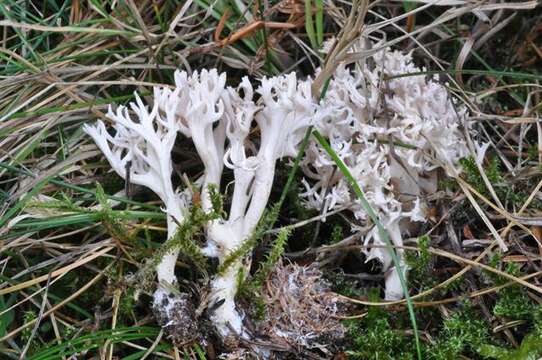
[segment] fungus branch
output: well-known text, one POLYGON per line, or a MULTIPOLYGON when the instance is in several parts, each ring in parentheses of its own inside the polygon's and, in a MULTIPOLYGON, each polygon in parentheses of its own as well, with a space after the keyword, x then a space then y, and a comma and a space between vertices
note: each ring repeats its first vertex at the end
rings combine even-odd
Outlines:
MULTIPOLYGON (((126 181, 128 176, 126 169, 130 169, 129 177, 131 182, 151 189, 163 201, 168 218, 168 239, 176 233, 177 224, 183 221, 184 217, 182 210, 186 205, 184 199, 175 193, 171 179, 172 171, 171 153, 179 127, 175 117, 174 109, 166 106, 164 114, 160 114, 157 103, 149 110, 136 93, 136 102, 130 104, 130 108, 138 119, 134 120, 128 108, 120 105, 115 112, 110 107, 107 116, 112 122, 115 134, 111 135, 106 129, 104 124, 100 119, 95 126, 85 125, 84 129, 93 139, 105 156, 114 171, 126 181)), ((157 267, 158 280, 171 284, 175 284, 174 267, 179 250, 174 249, 165 255, 157 267)), ((155 88, 154 93, 156 98, 160 98, 161 90, 155 88)))

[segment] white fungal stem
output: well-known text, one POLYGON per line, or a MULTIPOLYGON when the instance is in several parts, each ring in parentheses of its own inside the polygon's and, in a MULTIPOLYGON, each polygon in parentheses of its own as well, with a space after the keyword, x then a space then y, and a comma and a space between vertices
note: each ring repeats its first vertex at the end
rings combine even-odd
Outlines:
MULTIPOLYGON (((175 266, 179 252, 179 248, 173 248, 163 256, 156 268, 157 274, 157 278, 159 282, 164 282, 168 284, 174 284, 177 282, 174 271, 175 266)), ((168 240, 174 237, 178 228, 178 224, 182 224, 184 218, 181 207, 177 205, 175 200, 175 203, 166 207, 167 221, 167 238, 168 240)))
MULTIPOLYGON (((294 73, 286 76, 262 80, 262 84, 257 90, 262 96, 263 110, 256 113, 256 107, 252 101, 253 92, 250 84, 245 77, 240 86, 245 96, 241 98, 238 93, 230 91, 226 101, 225 116, 228 123, 226 130, 230 145, 225 157, 225 163, 234 169, 235 185, 228 221, 209 223, 207 237, 209 242, 219 249, 217 256, 221 264, 252 235, 267 205, 273 184, 276 161, 282 157, 296 155, 296 148, 303 136, 305 128, 309 126, 314 114, 315 107, 310 96, 308 83, 299 85, 294 73), (260 144, 257 155, 248 157, 245 143, 254 116, 260 131, 260 144)), ((238 288, 239 275, 246 275, 250 267, 251 255, 235 260, 222 274, 215 277, 211 283, 211 297, 214 302, 223 302, 212 314, 213 321, 223 336, 229 335, 232 330, 239 335, 247 336, 243 329, 241 315, 235 305, 235 298, 238 288)))
MULTIPOLYGON (((236 170, 237 174, 233 200, 231 206, 232 210, 229 220, 224 223, 213 223, 208 229, 208 240, 217 244, 221 251, 218 257, 220 265, 251 236, 265 209, 272 186, 275 166, 264 162, 258 167, 258 173, 255 178, 252 171, 236 170), (247 187, 254 178, 253 188, 250 192, 252 196, 249 208, 245 216, 238 216, 247 205, 248 196, 239 194, 243 191, 246 195, 247 187)), ((236 259, 221 275, 214 278, 211 283, 211 297, 215 302, 222 301, 222 305, 217 308, 212 315, 213 322, 223 336, 229 335, 232 330, 239 335, 247 336, 242 327, 242 318, 236 308, 235 299, 238 288, 239 275, 247 275, 250 267, 251 257, 249 254, 246 258, 236 259)))

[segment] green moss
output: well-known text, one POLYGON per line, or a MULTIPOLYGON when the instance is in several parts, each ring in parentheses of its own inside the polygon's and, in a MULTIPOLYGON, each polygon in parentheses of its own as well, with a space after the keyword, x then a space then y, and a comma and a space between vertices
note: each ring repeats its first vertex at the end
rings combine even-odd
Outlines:
POLYGON ((214 214, 221 218, 224 218, 225 214, 224 207, 224 200, 223 195, 218 192, 217 187, 216 185, 212 184, 208 185, 208 189, 212 206, 214 214))
POLYGON ((290 227, 283 227, 280 231, 276 237, 269 252, 266 256, 266 258, 264 262, 260 264, 260 266, 253 278, 253 282, 255 287, 261 287, 273 269, 276 264, 280 259, 284 251, 289 237, 292 231, 290 227))
POLYGON ((533 319, 533 327, 531 333, 525 336, 520 345, 519 348, 511 350, 499 346, 491 345, 482 345, 479 352, 484 358, 490 359, 505 360, 539 360, 542 356, 542 306, 538 305, 531 310, 531 314, 533 319))
POLYGON ((127 227, 124 222, 119 216, 115 216, 108 202, 103 189, 101 185, 98 182, 96 185, 96 195, 97 199, 101 206, 100 216, 102 224, 110 235, 114 238, 127 243, 134 243, 135 238, 136 234, 127 227))
POLYGON ((418 240, 418 245, 419 251, 407 251, 405 254, 405 259, 410 269, 409 274, 409 278, 411 282, 415 282, 421 285, 429 286, 433 284, 427 284, 427 281, 433 279, 433 276, 426 276, 430 271, 431 255, 429 251, 430 240, 429 236, 423 235, 418 240))
POLYGON ((332 244, 336 244, 342 240, 343 238, 343 228, 341 225, 337 224, 336 223, 333 227, 332 232, 330 238, 330 243, 332 244))
POLYGON ((237 261, 243 258, 252 252, 252 251, 257 244, 259 240, 255 237, 251 237, 244 241, 239 247, 234 250, 228 255, 220 266, 218 270, 218 274, 223 274, 227 269, 237 261))
POLYGON ((175 249, 180 249, 180 255, 195 265, 199 271, 205 271, 206 265, 206 258, 201 251, 200 247, 194 240, 195 236, 202 231, 204 225, 209 221, 217 219, 219 215, 215 212, 205 213, 199 204, 195 204, 189 208, 188 215, 178 228, 174 236, 167 240, 154 254, 151 263, 155 267, 161 260, 164 255, 175 249))
MULTIPOLYGON (((33 311, 25 311, 23 315, 23 321, 25 324, 30 322, 36 319, 37 317, 36 313, 33 311)), ((22 340, 27 342, 30 338, 32 331, 32 327, 26 327, 26 328, 22 330, 21 335, 22 340)))
MULTIPOLYGON (((500 317, 505 317, 509 319, 529 319, 532 315, 535 308, 535 304, 528 296, 525 288, 518 284, 514 284, 497 291, 497 299, 493 308, 493 314, 500 317)), ((503 264, 500 254, 495 254, 490 258, 489 265, 497 269, 504 267, 503 271, 511 275, 517 276, 521 276, 520 268, 517 264, 512 262, 503 264)), ((483 273, 497 286, 507 283, 509 280, 498 275, 487 271, 483 273)))
POLYGON ((489 336, 489 331, 488 324, 479 318, 472 307, 468 303, 464 310, 452 314, 448 319, 444 319, 443 326, 436 343, 428 349, 428 359, 435 360, 442 360, 455 359, 462 355, 469 355, 476 354, 478 349, 483 345, 487 343, 489 336))
MULTIPOLYGON (((39 336, 32 337, 32 333, 35 326, 29 326, 21 331, 21 338, 22 342, 26 345, 30 341, 26 355, 32 354, 39 349, 41 345, 40 346, 39 336)), ((23 320, 24 324, 28 323, 35 320, 37 316, 36 312, 30 310, 24 312, 23 316, 23 320)))
MULTIPOLYGON (((497 300, 493 308, 493 312, 496 316, 505 317, 511 319, 529 319, 532 315, 535 309, 535 304, 528 296, 524 287, 515 284, 499 291, 497 300)), ((516 263, 507 263, 505 271, 508 273, 515 276, 520 276, 521 274, 519 267, 516 263)), ((506 280, 500 279, 496 281, 497 285, 504 283, 506 280)))
POLYGON ((464 283, 464 281, 463 277, 457 277, 449 283, 444 286, 441 290, 437 290, 441 293, 445 293, 454 292, 460 291, 461 288, 464 283))
POLYGON ((481 346, 480 353, 484 358, 502 360, 540 360, 542 353, 542 335, 537 333, 533 333, 526 336, 518 349, 510 350, 501 347, 490 345, 481 346))
POLYGON ((260 220, 255 230, 251 236, 247 239, 225 259, 221 266, 219 267, 218 272, 222 273, 230 266, 239 259, 244 257, 251 252, 262 238, 264 234, 267 230, 271 228, 275 221, 278 216, 279 208, 275 204, 271 209, 266 211, 260 220))
POLYGON ((332 285, 332 290, 340 294, 344 295, 348 297, 357 298, 361 298, 367 295, 367 293, 373 291, 364 287, 360 287, 358 281, 351 279, 346 278, 343 272, 330 272, 325 274, 326 277, 332 285))
POLYGON ((239 296, 249 300, 253 308, 254 316, 255 320, 261 320, 265 318, 266 311, 265 308, 265 303, 261 295, 261 288, 268 277, 281 257, 285 249, 288 239, 291 234, 292 230, 290 227, 284 227, 277 235, 264 261, 260 264, 258 269, 252 277, 240 276, 240 281, 244 280, 245 282, 240 282, 239 291, 239 296))
MULTIPOLYGON (((369 307, 366 317, 360 320, 351 320, 346 323, 351 341, 350 349, 347 353, 354 358, 371 360, 382 359, 391 360, 414 359, 416 355, 409 326, 408 320, 405 313, 392 313, 381 307, 369 307)), ((481 348, 490 344, 490 327, 482 318, 474 306, 467 302, 445 319, 439 319, 438 312, 428 313, 433 324, 443 324, 438 328, 427 328, 431 341, 426 341, 423 346, 424 359, 433 360, 440 360, 459 359, 465 356, 469 358, 479 358, 479 352, 481 348)), ((378 300, 378 292, 374 291, 369 295, 369 300, 378 300)))
POLYGON ((347 352, 352 358, 359 359, 381 359, 385 360, 398 359, 415 359, 414 353, 411 349, 411 339, 407 338, 404 334, 399 331, 392 329, 387 318, 377 318, 368 329, 363 329, 355 324, 350 324, 348 327, 356 350, 351 350, 347 352))
MULTIPOLYGON (((380 307, 368 307, 367 314, 363 319, 346 321, 345 324, 348 330, 348 337, 352 340, 351 349, 346 352, 353 358, 358 359, 392 360, 395 359, 415 359, 415 350, 412 345, 413 343, 411 336, 407 336, 405 330, 398 330, 392 327, 391 324, 397 325, 397 319, 384 309, 380 307)), ((369 301, 380 301, 378 289, 371 289, 368 294, 369 301)))
POLYGON ((531 315, 534 309, 534 305, 524 290, 524 289, 518 286, 513 286, 501 290, 497 301, 493 309, 494 315, 511 319, 528 319, 531 315))
MULTIPOLYGON (((158 248, 154 252, 151 258, 146 261, 133 278, 133 283, 140 289, 148 292, 154 283, 155 269, 165 255, 175 249, 179 249, 179 256, 192 265, 198 272, 206 274, 207 270, 207 258, 202 252, 200 246, 196 240, 198 236, 203 232, 203 226, 209 221, 215 220, 219 218, 220 214, 214 211, 207 213, 201 208, 201 204, 195 203, 189 209, 183 222, 178 227, 176 233, 158 248)), ((170 290, 175 291, 175 289, 170 290)))
MULTIPOLYGON (((480 193, 485 195, 489 195, 488 191, 479 170, 474 158, 470 156, 459 160, 459 162, 463 169, 465 180, 480 193)), ((488 166, 484 169, 487 176, 491 184, 495 185, 503 182, 499 172, 498 161, 493 157, 489 162, 488 166)))
MULTIPOLYGON (((510 184, 505 178, 505 173, 501 168, 500 160, 496 157, 492 157, 484 165, 484 172, 493 188, 497 196, 502 202, 520 206, 524 204, 530 194, 528 189, 532 189, 532 186, 526 186, 526 190, 524 190, 525 182, 516 184, 510 184)), ((459 162, 463 169, 465 180, 481 194, 488 198, 492 197, 480 173, 473 157, 469 156, 460 160, 459 162)), ((536 199, 531 205, 539 205, 536 199)))
POLYGON ((129 319, 131 317, 135 318, 134 314, 134 310, 136 303, 135 290, 132 288, 127 288, 123 293, 120 298, 119 307, 119 316, 120 314, 119 321, 123 323, 125 319, 129 319))

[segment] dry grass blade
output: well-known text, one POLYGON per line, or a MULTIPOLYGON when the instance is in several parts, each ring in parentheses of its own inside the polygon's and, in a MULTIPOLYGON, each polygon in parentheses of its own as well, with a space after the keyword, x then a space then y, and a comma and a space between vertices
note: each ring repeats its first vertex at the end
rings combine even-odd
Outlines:
MULTIPOLYGON (((72 294, 64 299, 60 302, 48 310, 43 313, 42 317, 48 316, 64 306, 82 294, 104 276, 104 273, 108 270, 109 266, 102 270, 99 274, 92 278, 89 282, 72 294)), ((0 342, 5 341, 13 337, 25 329, 33 325, 37 320, 37 319, 28 322, 16 329, 10 332, 1 338, 0 337, 0 342)))
MULTIPOLYGON (((440 249, 428 248, 427 251, 434 255, 450 259, 459 263, 465 264, 475 268, 479 268, 509 280, 513 283, 521 285, 534 291, 537 293, 542 294, 542 288, 526 281, 526 279, 532 278, 538 275, 527 276, 520 278, 477 261, 468 259, 440 249)), ((387 306, 391 305, 404 304, 405 300, 384 302, 371 302, 345 297, 347 299, 352 302, 364 305, 379 306, 387 306)), ((414 251, 419 251, 417 247, 404 246, 396 248, 414 251)), ((426 293, 414 295, 411 299, 419 298, 429 293, 427 291, 426 293)), ((359 248, 364 246, 350 246, 347 248, 359 248)), ((459 275, 458 274, 454 275, 454 281, 459 275)), ((371 247, 385 247, 381 246, 371 245, 371 247)))
POLYGON ((0 295, 8 294, 31 286, 48 280, 48 279, 53 278, 64 275, 70 271, 79 267, 105 254, 113 249, 113 247, 107 247, 98 251, 71 264, 59 269, 54 271, 50 274, 44 275, 28 281, 12 286, 0 290, 0 295))
POLYGON ((332 75, 340 64, 345 62, 348 53, 353 42, 362 36, 365 19, 369 6, 369 2, 365 0, 353 0, 352 7, 349 15, 342 27, 341 31, 338 36, 334 41, 330 51, 327 56, 321 71, 314 80, 313 84, 311 85, 312 93, 315 98, 319 98, 325 83, 332 75))

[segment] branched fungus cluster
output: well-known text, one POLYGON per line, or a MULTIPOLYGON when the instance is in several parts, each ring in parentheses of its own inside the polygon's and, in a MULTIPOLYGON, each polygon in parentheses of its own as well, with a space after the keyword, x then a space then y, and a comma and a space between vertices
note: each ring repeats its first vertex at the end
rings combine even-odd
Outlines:
MULTIPOLYGON (((213 207, 210 189, 221 190, 225 168, 233 173, 234 179, 229 211, 223 217, 207 221, 204 227, 206 241, 200 252, 209 257, 216 257, 221 265, 252 235, 266 208, 271 193, 277 160, 295 157, 307 128, 312 124, 328 138, 333 148, 347 164, 396 245, 402 245, 402 222, 424 221, 423 193, 435 190, 436 170, 443 164, 452 165, 467 152, 459 129, 465 110, 457 111, 444 86, 422 75, 391 78, 396 75, 420 71, 412 63, 410 56, 386 50, 350 67, 339 67, 330 82, 325 98, 316 102, 311 93, 311 79, 299 80, 295 73, 260 79, 257 88, 245 77, 236 88, 226 86, 226 74, 211 70, 203 70, 190 75, 183 71, 175 72, 175 86, 171 88, 155 88, 152 106, 146 106, 140 98, 128 108, 121 106, 107 113, 113 132, 109 132, 102 120, 84 129, 94 140, 118 175, 127 180, 127 164, 131 163, 129 181, 151 189, 162 201, 167 215, 168 239, 172 238, 186 217, 190 200, 174 188, 172 180, 172 150, 178 134, 190 139, 204 167, 204 173, 195 183, 200 187, 202 211, 211 212, 213 207)), ((382 244, 382 240, 336 166, 317 142, 311 141, 302 162, 306 191, 303 195, 306 205, 326 211, 347 205, 357 220, 352 229, 365 228, 364 242, 382 244)), ((235 304, 240 274, 248 274, 252 257, 248 254, 237 259, 211 279, 210 310, 209 318, 223 337, 234 335, 246 338, 252 337, 243 324, 245 312, 235 304)), ((170 311, 183 302, 170 290, 178 284, 174 271, 179 249, 172 248, 160 261, 156 268, 158 282, 154 304, 163 326, 175 328, 176 317, 170 311)), ((380 259, 386 271, 386 297, 390 299, 402 296, 387 249, 373 248, 367 251, 368 257, 380 259)), ((318 334, 306 334, 296 340, 298 345, 309 344, 318 334)), ((296 283, 303 284, 298 277, 304 272, 296 268, 296 283)), ((289 333, 281 322, 281 331, 285 337, 289 333)), ((304 319, 303 314, 296 314, 294 319, 304 319)))
MULTIPOLYGON (((425 221, 424 194, 435 193, 437 186, 437 169, 442 168, 457 174, 457 161, 469 153, 461 130, 466 114, 465 109, 455 105, 445 86, 423 75, 407 75, 422 71, 413 64, 411 56, 386 49, 361 62, 356 63, 354 68, 340 66, 331 80, 325 97, 321 104, 320 120, 315 124, 320 133, 327 137, 333 149, 346 164, 395 245, 403 246, 402 236, 410 222, 425 221)), ((326 212, 333 209, 347 207, 358 221, 352 224, 352 230, 361 232, 365 245, 378 245, 366 249, 367 260, 375 258, 381 262, 386 273, 385 299, 395 300, 403 296, 397 271, 392 265, 392 259, 377 229, 371 222, 361 203, 336 165, 315 139, 309 143, 302 167, 307 178, 304 182, 306 189, 303 195, 307 206, 326 212)), ((406 263, 401 265, 406 272, 406 263)))
MULTIPOLYGON (((154 105, 149 110, 138 96, 136 103, 131 105, 132 112, 122 106, 107 113, 115 132, 112 136, 101 121, 92 126, 85 126, 85 130, 95 141, 115 171, 126 180, 126 163, 131 162, 130 181, 149 188, 161 198, 168 216, 168 239, 174 236, 179 224, 183 222, 188 204, 172 185, 172 162, 171 151, 178 133, 191 139, 205 169, 203 176, 198 182, 201 186, 201 205, 204 211, 212 211, 211 187, 219 190, 224 167, 232 169, 235 180, 230 209, 226 217, 209 221, 205 226, 206 244, 202 251, 206 256, 218 258, 221 264, 252 234, 266 207, 272 188, 276 162, 281 158, 294 156, 305 130, 316 118, 317 105, 312 99, 308 82, 298 81, 295 74, 262 79, 255 91, 246 77, 237 88, 226 87, 226 74, 220 74, 215 70, 204 70, 189 75, 178 70, 175 75, 175 88, 154 88, 154 105), (248 135, 256 125, 258 129, 258 137, 248 135), (259 100, 254 99, 254 92, 258 94, 259 100)), ((241 336, 248 336, 243 329, 242 316, 234 304, 238 285, 238 273, 250 265, 250 259, 243 258, 236 261, 211 281, 211 304, 220 303, 211 314, 211 319, 222 336, 226 336, 233 332, 241 336)), ((164 299, 173 298, 168 287, 178 282, 173 271, 179 249, 174 249, 163 257, 156 269, 160 284, 155 294, 155 306, 163 306, 164 299)))

